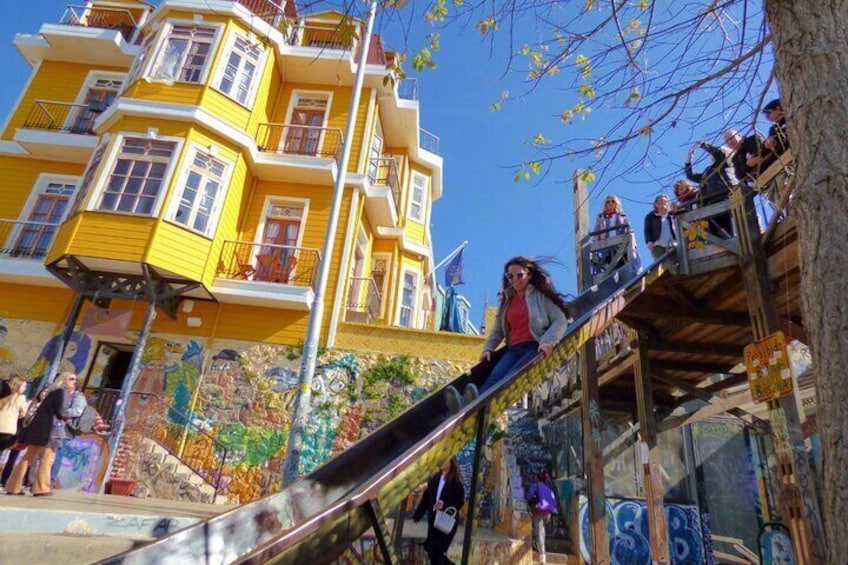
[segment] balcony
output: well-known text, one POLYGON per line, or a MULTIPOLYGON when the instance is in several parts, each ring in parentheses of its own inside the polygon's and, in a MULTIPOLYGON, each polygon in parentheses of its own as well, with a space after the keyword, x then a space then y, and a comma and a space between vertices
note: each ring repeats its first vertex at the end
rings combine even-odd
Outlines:
POLYGON ((321 183, 332 182, 341 155, 342 133, 339 128, 329 128, 301 125, 265 123, 259 125, 256 138, 259 155, 257 159, 257 171, 261 177, 270 180, 291 180, 293 175, 300 180, 313 183, 321 183))
POLYGON ((135 17, 129 10, 120 8, 103 6, 68 6, 60 21, 60 25, 118 31, 127 43, 131 41, 138 24, 135 17))
POLYGON ((402 100, 418 101, 418 83, 416 78, 405 78, 398 81, 397 90, 398 98, 402 100))
POLYGON ((349 283, 348 294, 345 317, 345 322, 372 323, 378 321, 381 316, 381 299, 379 290, 373 278, 351 277, 349 283))
POLYGON ((6 219, 0 219, 0 280, 11 282, 25 282, 34 283, 33 278, 43 280, 40 284, 53 283, 57 286, 61 286, 58 280, 48 273, 43 264, 44 259, 52 244, 59 226, 54 223, 10 220, 6 219))
POLYGON ((395 227, 399 218, 400 204, 400 185, 397 162, 393 157, 382 157, 380 158, 372 158, 369 163, 368 174, 368 183, 366 187, 366 213, 376 226, 395 227))
POLYGON ((97 104, 85 105, 46 100, 36 100, 21 127, 16 131, 14 139, 35 157, 86 164, 97 143, 97 138, 94 134, 93 125, 95 117, 106 108, 97 104))
POLYGON ((303 310, 309 310, 314 299, 314 288, 320 263, 320 254, 317 249, 303 248, 282 245, 232 241, 226 241, 223 246, 216 271, 212 292, 217 299, 224 303, 303 310))
POLYGON ((30 64, 34 64, 46 58, 72 62, 128 67, 139 50, 138 46, 133 44, 138 37, 138 31, 153 7, 141 5, 136 8, 122 8, 113 6, 93 4, 95 5, 69 5, 57 24, 43 24, 38 34, 18 34, 13 42, 30 64))
POLYGON ((322 51, 330 50, 335 51, 343 51, 352 50, 356 44, 355 30, 352 26, 308 25, 299 25, 293 29, 289 39, 290 46, 316 49, 322 51))
POLYGON ((239 4, 243 6, 247 9, 254 15, 272 27, 276 29, 284 30, 286 26, 283 24, 286 20, 285 8, 286 0, 282 0, 282 5, 272 0, 234 0, 239 4))

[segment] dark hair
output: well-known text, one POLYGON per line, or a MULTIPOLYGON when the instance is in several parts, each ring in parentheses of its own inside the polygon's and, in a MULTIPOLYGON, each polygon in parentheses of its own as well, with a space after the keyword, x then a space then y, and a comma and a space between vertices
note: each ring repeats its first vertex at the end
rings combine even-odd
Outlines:
POLYGON ((461 471, 456 457, 451 457, 449 461, 449 469, 445 477, 445 482, 454 481, 458 483, 462 483, 461 471))
MULTIPOLYGON (((570 312, 571 308, 567 296, 557 291, 553 285, 550 273, 540 265, 542 261, 521 256, 517 256, 508 260, 504 266, 504 273, 506 273, 511 265, 517 265, 527 269, 530 276, 530 282, 534 287, 538 291, 551 300, 564 312, 567 317, 573 317, 570 312)), ((502 282, 501 305, 503 305, 510 288, 508 279, 502 275, 502 282)))
POLYGON ((539 482, 543 482, 547 484, 551 482, 550 476, 547 470, 543 469, 537 473, 537 479, 539 482))

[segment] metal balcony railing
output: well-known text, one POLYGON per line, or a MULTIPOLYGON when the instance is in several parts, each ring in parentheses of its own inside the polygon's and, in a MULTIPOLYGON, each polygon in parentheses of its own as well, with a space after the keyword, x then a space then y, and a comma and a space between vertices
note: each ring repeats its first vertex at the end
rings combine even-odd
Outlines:
MULTIPOLYGON (((142 393, 131 391, 125 433, 139 433, 148 438, 153 440, 214 489, 214 494, 211 502, 214 503, 221 489, 224 468, 230 455, 230 450, 219 440, 196 423, 193 414, 183 412, 155 394, 142 393)), ((107 389, 100 389, 91 396, 97 396, 96 405, 103 408, 101 414, 106 413, 115 414, 114 404, 117 400, 120 392, 107 389), (113 403, 110 409, 109 402, 113 403)), ((109 420, 111 429, 115 429, 115 423, 109 420)))
POLYGON ((289 39, 289 44, 298 47, 309 47, 330 50, 353 50, 357 43, 354 30, 347 31, 343 28, 326 26, 302 25, 298 25, 293 29, 289 39))
POLYGON ((391 191, 396 212, 399 213, 400 197, 400 185, 397 162, 393 157, 383 157, 381 158, 372 158, 369 163, 368 178, 373 186, 388 187, 391 191))
POLYGON ((398 81, 397 88, 398 97, 405 100, 418 101, 418 83, 416 78, 405 78, 398 81))
POLYGON ((342 131, 338 128, 328 128, 313 126, 269 123, 264 123, 259 125, 257 132, 257 145, 259 151, 292 155, 332 158, 338 162, 341 154, 342 138, 342 131))
POLYGON ((55 101, 43 100, 36 100, 23 124, 23 128, 32 129, 65 132, 84 135, 92 135, 94 122, 97 116, 105 110, 106 106, 101 102, 86 105, 55 101))
POLYGON ((286 0, 282 0, 279 3, 273 0, 234 0, 239 4, 246 8, 260 19, 272 26, 279 29, 285 21, 285 14, 284 5, 286 0))
POLYGON ((106 29, 113 29, 119 31, 126 41, 130 40, 138 24, 130 10, 115 7, 99 6, 89 6, 69 5, 66 9, 60 22, 61 25, 106 29))
POLYGON ((317 249, 303 248, 274 244, 263 244, 248 242, 228 241, 224 243, 216 272, 216 278, 282 284, 314 288, 320 263, 320 253, 317 249))
POLYGON ((356 321, 368 323, 376 321, 380 318, 381 302, 380 293, 376 283, 373 278, 351 277, 349 281, 348 297, 346 308, 346 321, 356 321))
POLYGON ((425 150, 436 155, 440 155, 440 138, 436 135, 420 127, 419 143, 420 147, 425 150))
POLYGON ((49 249, 59 228, 59 223, 35 222, 0 219, 0 257, 7 257, 25 259, 42 259, 46 256, 49 249))

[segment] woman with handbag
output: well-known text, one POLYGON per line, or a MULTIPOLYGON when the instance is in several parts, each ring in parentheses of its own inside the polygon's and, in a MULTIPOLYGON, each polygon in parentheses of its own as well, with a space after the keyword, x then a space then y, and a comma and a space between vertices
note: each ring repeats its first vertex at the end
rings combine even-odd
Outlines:
POLYGON ((428 528, 427 537, 423 545, 431 565, 453 565, 452 561, 446 555, 458 527, 458 515, 465 502, 465 493, 458 464, 454 457, 442 464, 440 471, 429 480, 421 500, 413 515, 414 521, 419 522, 426 513, 428 521, 428 528))
POLYGON ((32 486, 32 495, 37 496, 44 496, 52 494, 50 473, 55 456, 55 451, 65 436, 65 423, 70 417, 70 395, 75 388, 77 377, 74 373, 62 373, 53 386, 53 390, 49 392, 38 408, 31 422, 21 432, 19 441, 27 446, 27 451, 22 460, 17 463, 6 485, 6 495, 22 495, 24 478, 30 465, 38 458, 39 464, 32 486))

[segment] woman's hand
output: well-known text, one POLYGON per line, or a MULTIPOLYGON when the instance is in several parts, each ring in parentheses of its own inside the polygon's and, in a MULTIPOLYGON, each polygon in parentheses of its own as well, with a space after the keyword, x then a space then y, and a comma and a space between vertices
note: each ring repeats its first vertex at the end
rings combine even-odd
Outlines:
POLYGON ((444 502, 442 500, 438 500, 435 505, 434 508, 434 510, 439 511, 437 510, 442 510, 444 506, 444 502))
POLYGON ((487 351, 483 351, 481 355, 479 360, 482 362, 487 362, 491 360, 491 351, 485 350, 487 351))
POLYGON ((538 350, 539 352, 543 353, 546 357, 550 355, 551 354, 553 349, 553 345, 549 343, 540 343, 538 350))

